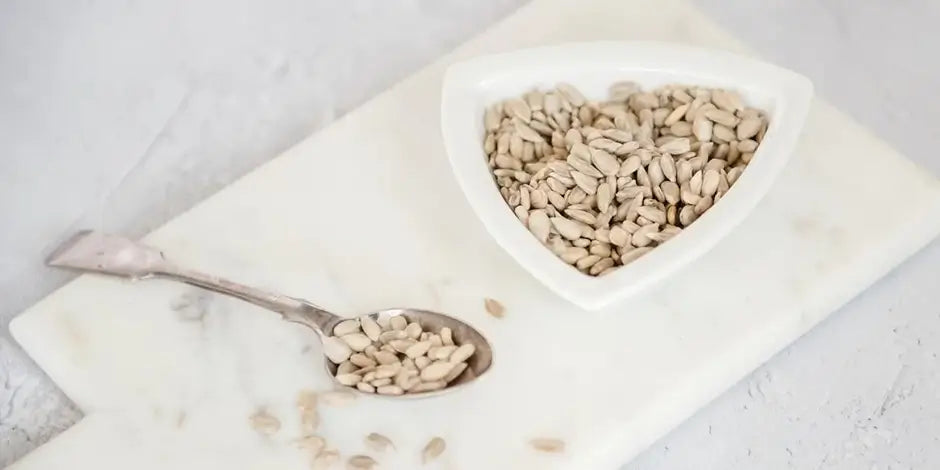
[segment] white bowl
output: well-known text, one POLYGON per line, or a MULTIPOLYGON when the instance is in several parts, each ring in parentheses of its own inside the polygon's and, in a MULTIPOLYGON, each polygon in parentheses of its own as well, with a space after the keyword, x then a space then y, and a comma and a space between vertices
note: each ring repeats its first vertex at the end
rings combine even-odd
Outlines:
POLYGON ((498 243, 529 272, 564 298, 586 309, 594 310, 637 293, 661 280, 709 250, 751 211, 768 190, 788 160, 800 134, 812 95, 812 84, 803 76, 776 66, 727 52, 654 42, 595 42, 536 48, 476 58, 450 66, 444 77, 441 108, 443 139, 455 176, 475 212, 498 243), (739 92, 748 105, 765 110, 769 118, 769 127, 753 159, 731 190, 716 204, 682 233, 637 260, 602 277, 589 277, 561 260, 538 241, 516 217, 502 198, 488 168, 482 144, 484 135, 483 118, 485 108, 502 99, 519 96, 535 87, 547 89, 562 81, 574 85, 590 99, 605 99, 609 85, 622 80, 636 81, 646 89, 673 83, 726 88, 739 92))

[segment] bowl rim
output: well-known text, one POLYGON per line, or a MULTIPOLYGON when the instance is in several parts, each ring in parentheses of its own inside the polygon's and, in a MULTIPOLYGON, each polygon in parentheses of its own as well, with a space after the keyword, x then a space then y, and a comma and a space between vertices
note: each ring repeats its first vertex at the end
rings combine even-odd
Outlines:
POLYGON ((808 113, 814 87, 807 78, 795 72, 758 60, 726 51, 656 41, 596 41, 544 46, 480 56, 452 64, 445 71, 441 94, 441 129, 444 144, 455 178, 477 216, 497 243, 531 274, 562 297, 584 309, 595 310, 648 289, 710 250, 748 215, 768 191, 791 156, 808 113), (522 81, 539 73, 561 75, 582 73, 593 70, 624 72, 623 80, 630 80, 629 72, 667 76, 684 75, 702 79, 693 84, 741 89, 757 89, 774 100, 771 122, 752 163, 726 195, 682 233, 633 262, 601 277, 585 275, 563 261, 539 242, 516 217, 497 191, 486 163, 482 135, 476 135, 473 125, 482 124, 481 99, 497 85, 522 81))

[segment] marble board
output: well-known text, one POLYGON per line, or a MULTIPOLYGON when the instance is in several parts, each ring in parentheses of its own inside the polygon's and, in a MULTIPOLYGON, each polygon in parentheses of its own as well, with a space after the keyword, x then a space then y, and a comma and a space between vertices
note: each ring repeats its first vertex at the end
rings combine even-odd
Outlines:
MULTIPOLYGON (((432 64, 150 234, 145 240, 193 267, 307 298, 348 316, 384 307, 408 305, 453 313, 483 330, 494 342, 494 368, 483 381, 457 394, 403 404, 365 398, 343 407, 321 406, 320 433, 345 456, 365 452, 362 436, 378 431, 394 439, 398 451, 375 455, 385 469, 419 468, 421 447, 434 435, 446 438, 447 451, 424 469, 604 469, 621 465, 927 243, 940 232, 940 183, 824 101, 814 102, 799 148, 778 182, 747 219, 709 253, 642 296, 598 312, 581 311, 557 297, 529 275, 495 244, 472 213, 450 173, 439 134, 439 86, 445 65, 460 58, 529 46, 580 40, 615 39, 665 40, 748 53, 747 48, 683 0, 535 0, 453 53, 432 64), (534 437, 558 437, 568 444, 562 454, 541 454, 526 444, 534 437), (486 315, 482 298, 498 298, 508 309, 504 319, 486 315)), ((12 466, 13 470, 95 469, 306 469, 311 457, 293 443, 300 431, 294 402, 299 390, 328 388, 313 335, 253 306, 160 281, 134 283, 84 275, 35 305, 10 324, 13 335, 87 416, 80 423, 12 466), (248 426, 248 416, 262 407, 283 420, 280 432, 264 438, 248 426)))

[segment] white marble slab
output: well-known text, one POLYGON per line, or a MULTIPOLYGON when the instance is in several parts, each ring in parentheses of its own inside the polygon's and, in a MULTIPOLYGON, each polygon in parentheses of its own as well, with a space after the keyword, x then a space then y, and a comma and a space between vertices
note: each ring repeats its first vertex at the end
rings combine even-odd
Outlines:
MULTIPOLYGON (((815 107, 800 151, 777 186, 739 230, 671 284, 634 304, 606 312, 603 327, 583 322, 587 315, 563 304, 522 272, 482 231, 451 182, 436 133, 425 130, 436 123, 440 63, 406 81, 154 233, 149 240, 194 265, 311 298, 345 313, 404 303, 454 312, 486 329, 497 347, 497 366, 487 381, 465 394, 402 407, 363 402, 346 409, 324 411, 324 433, 346 453, 358 451, 361 434, 376 429, 395 436, 403 451, 387 468, 411 468, 419 446, 431 433, 446 436, 451 444, 442 468, 606 468, 620 464, 932 238, 940 227, 940 191, 938 183, 823 103, 815 107), (569 452, 556 459, 534 455, 523 443, 535 435, 556 435, 569 441, 569 452), (511 313, 499 322, 482 314, 481 296, 499 297, 511 313), (556 388, 545 388, 545 377, 565 377, 556 388), (559 338, 574 336, 567 348, 554 346, 559 338), (871 193, 869 182, 877 180, 885 192, 871 193), (407 105, 413 120, 396 119, 407 105), (531 367, 536 356, 549 359, 542 367, 531 367)), ((285 469, 304 465, 302 456, 283 441, 290 437, 290 426, 273 442, 260 439, 242 425, 253 408, 263 405, 286 415, 298 387, 323 384, 311 337, 239 303, 208 297, 179 307, 190 291, 160 283, 132 285, 85 276, 44 300, 14 324, 17 338, 81 408, 94 416, 17 465, 16 469, 76 466, 159 468, 244 468, 281 463, 285 469)), ((577 5, 549 0, 536 2, 460 51, 461 55, 561 40, 625 37, 668 39, 740 50, 740 46, 682 2, 662 2, 653 7, 612 8, 606 0, 577 5), (550 25, 551 35, 521 28, 532 21, 550 25)))

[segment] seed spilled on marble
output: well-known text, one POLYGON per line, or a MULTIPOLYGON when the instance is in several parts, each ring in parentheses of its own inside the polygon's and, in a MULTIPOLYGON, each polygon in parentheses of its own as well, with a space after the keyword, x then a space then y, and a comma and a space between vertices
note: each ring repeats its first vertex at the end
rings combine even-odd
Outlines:
POLYGON ((475 352, 475 347, 470 343, 459 345, 454 342, 453 331, 446 327, 437 332, 424 331, 421 325, 410 321, 402 315, 380 317, 376 320, 366 316, 341 322, 334 327, 333 336, 325 338, 323 346, 328 359, 338 367, 334 376, 338 383, 365 393, 373 393, 383 395, 398 395, 428 392, 445 388, 459 377, 468 367, 467 362, 475 352))

